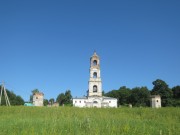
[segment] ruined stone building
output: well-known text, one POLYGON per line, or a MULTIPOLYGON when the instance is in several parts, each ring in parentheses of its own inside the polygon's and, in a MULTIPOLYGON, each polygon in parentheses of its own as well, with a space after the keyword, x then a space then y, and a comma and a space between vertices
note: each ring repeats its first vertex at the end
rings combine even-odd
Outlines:
POLYGON ((152 94, 150 103, 152 108, 161 108, 161 99, 160 95, 153 95, 152 94))
POLYGON ((102 83, 100 71, 100 59, 98 55, 97 55, 95 51, 93 55, 90 59, 90 70, 89 87, 86 97, 77 98, 73 98, 73 106, 78 107, 95 107, 99 108, 104 107, 117 107, 117 99, 115 98, 102 96, 102 83))
POLYGON ((33 105, 36 106, 43 106, 44 94, 39 92, 35 93, 33 95, 33 105))

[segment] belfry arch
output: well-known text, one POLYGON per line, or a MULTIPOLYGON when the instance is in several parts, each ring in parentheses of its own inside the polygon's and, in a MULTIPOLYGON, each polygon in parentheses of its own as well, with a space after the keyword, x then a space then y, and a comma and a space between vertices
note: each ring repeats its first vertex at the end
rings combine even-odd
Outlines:
POLYGON ((93 66, 97 66, 97 60, 94 60, 93 62, 93 66))
POLYGON ((97 78, 97 72, 94 72, 93 74, 93 78, 97 78))
POLYGON ((93 92, 97 92, 98 90, 98 89, 97 85, 94 85, 93 88, 93 92))

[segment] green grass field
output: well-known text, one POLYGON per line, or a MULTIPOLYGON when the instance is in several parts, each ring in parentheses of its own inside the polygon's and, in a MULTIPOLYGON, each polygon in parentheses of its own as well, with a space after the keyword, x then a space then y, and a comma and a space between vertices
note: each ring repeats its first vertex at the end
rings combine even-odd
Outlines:
POLYGON ((0 107, 0 135, 54 135, 180 135, 180 108, 163 108, 159 109, 145 108, 122 108, 114 109, 106 108, 108 109, 88 108, 84 108, 62 107, 55 108, 41 107, 0 107))

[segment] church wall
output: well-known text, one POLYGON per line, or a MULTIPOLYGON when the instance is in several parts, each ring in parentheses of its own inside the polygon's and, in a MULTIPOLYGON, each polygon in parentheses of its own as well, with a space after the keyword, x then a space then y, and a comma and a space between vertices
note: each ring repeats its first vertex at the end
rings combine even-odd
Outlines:
POLYGON ((89 82, 89 96, 95 95, 102 96, 102 83, 100 81, 96 81, 94 82, 89 82), (98 89, 98 92, 93 92, 93 86, 96 85, 97 85, 98 89))
POLYGON ((73 99, 73 106, 78 107, 85 107, 87 100, 88 99, 73 99))
POLYGON ((117 99, 105 99, 104 102, 108 102, 109 103, 109 107, 117 108, 117 99))
POLYGON ((100 78, 100 70, 98 69, 92 69, 94 70, 90 70, 90 78, 93 78, 94 71, 95 72, 97 73, 97 78, 100 78))
POLYGON ((87 99, 83 99, 79 98, 73 99, 73 106, 82 108, 83 107, 94 107, 99 108, 103 107, 108 108, 108 107, 117 108, 117 99, 105 97, 88 97, 87 99))

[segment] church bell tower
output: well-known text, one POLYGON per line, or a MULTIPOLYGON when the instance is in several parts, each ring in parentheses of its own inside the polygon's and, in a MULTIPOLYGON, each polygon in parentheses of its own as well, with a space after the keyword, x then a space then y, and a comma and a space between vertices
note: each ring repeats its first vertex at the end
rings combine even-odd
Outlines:
POLYGON ((98 97, 102 96, 102 83, 100 73, 100 59, 98 55, 97 55, 95 51, 93 55, 90 59, 90 74, 89 85, 88 96, 100 96, 98 97))

